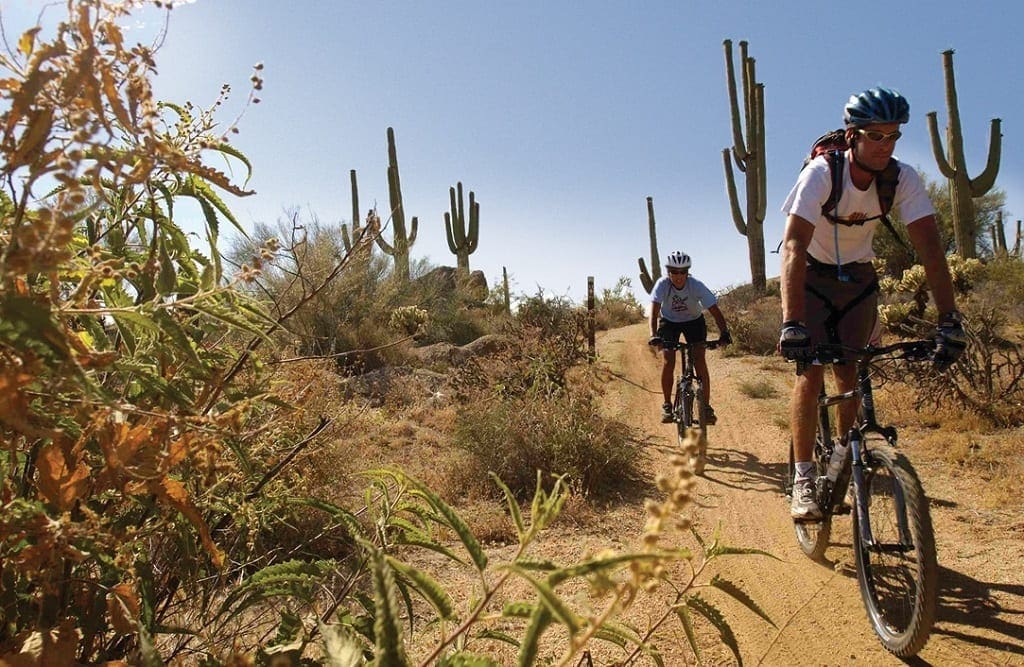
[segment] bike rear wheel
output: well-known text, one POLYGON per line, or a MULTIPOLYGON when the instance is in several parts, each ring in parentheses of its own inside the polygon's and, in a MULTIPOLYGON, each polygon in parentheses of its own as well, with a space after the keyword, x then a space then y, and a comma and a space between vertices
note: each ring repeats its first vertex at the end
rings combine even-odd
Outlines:
POLYGON ((936 609, 938 569, 933 531, 927 500, 919 480, 909 461, 888 445, 876 444, 865 450, 865 468, 863 496, 867 506, 866 512, 875 545, 865 545, 861 536, 859 509, 854 508, 853 533, 857 575, 869 620, 885 648, 899 657, 909 657, 918 653, 928 640, 935 619, 936 609), (900 525, 902 517, 905 528, 901 535, 900 525), (900 496, 904 510, 900 512, 900 496))
MULTIPOLYGON (((801 550, 811 559, 821 561, 830 543, 832 516, 830 510, 830 503, 823 504, 819 502, 822 512, 822 519, 815 521, 794 521, 794 531, 801 550)), ((821 450, 821 444, 819 438, 814 459, 818 479, 825 479, 826 470, 821 458, 818 454, 821 450)), ((790 441, 790 461, 789 482, 790 494, 792 494, 792 480, 795 474, 794 454, 792 441, 790 441)))

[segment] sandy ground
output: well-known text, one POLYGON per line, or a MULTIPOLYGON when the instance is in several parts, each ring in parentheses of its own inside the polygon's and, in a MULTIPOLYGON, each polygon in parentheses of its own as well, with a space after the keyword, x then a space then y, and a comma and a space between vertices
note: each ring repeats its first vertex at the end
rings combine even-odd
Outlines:
MULTIPOLYGON (((826 564, 808 560, 797 546, 781 485, 787 466, 785 415, 794 374, 778 359, 726 356, 709 351, 714 406, 720 422, 711 428, 708 466, 696 490, 695 525, 706 535, 719 526, 725 543, 763 549, 780 560, 756 556, 734 557, 718 562, 722 575, 742 586, 776 623, 775 628, 723 595, 715 598, 738 638, 744 665, 896 665, 902 663, 883 649, 867 622, 854 571, 848 517, 836 518, 826 564), (738 389, 746 383, 771 383, 776 395, 765 399, 751 399, 738 389)), ((917 469, 931 501, 941 577, 938 618, 929 643, 911 665, 1024 665, 1024 505, 997 514, 976 512, 970 480, 956 479, 946 467, 934 465, 917 469)), ((677 441, 674 426, 659 423, 659 362, 646 345, 646 323, 602 333, 598 340, 599 363, 608 374, 607 409, 640 428, 648 451, 651 475, 668 468, 667 460, 677 441)), ((623 526, 642 526, 642 498, 618 505, 573 535, 564 530, 544 548, 558 554, 626 543, 634 537, 622 535, 623 526)), ((700 634, 706 664, 735 664, 731 654, 719 646, 714 632, 700 634)), ((667 664, 693 664, 693 658, 687 649, 666 656, 667 664)), ((912 435, 901 431, 901 447, 914 462, 912 435)))

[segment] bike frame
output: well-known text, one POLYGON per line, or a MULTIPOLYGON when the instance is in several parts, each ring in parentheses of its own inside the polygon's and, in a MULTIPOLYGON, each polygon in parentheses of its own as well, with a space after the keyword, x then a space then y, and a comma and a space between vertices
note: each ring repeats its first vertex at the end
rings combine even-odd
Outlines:
MULTIPOLYGON (((692 343, 680 342, 663 344, 663 349, 680 352, 682 359, 682 369, 676 380, 673 405, 681 396, 684 406, 687 399, 692 402, 695 395, 694 384, 703 388, 700 378, 696 374, 693 359, 692 348, 699 345, 708 350, 717 348, 719 340, 708 340, 701 343, 692 343)), ((681 415, 674 415, 678 424, 681 415)))
POLYGON ((836 505, 836 499, 844 498, 849 482, 854 483, 854 497, 860 519, 858 523, 862 543, 873 551, 904 550, 911 541, 906 513, 906 503, 901 489, 897 486, 894 493, 901 544, 884 546, 875 542, 871 529, 864 483, 865 458, 863 451, 865 434, 875 433, 881 436, 894 448, 897 443, 897 430, 891 426, 883 426, 878 423, 874 401, 870 370, 871 361, 878 357, 902 351, 906 359, 922 355, 927 341, 907 342, 881 347, 868 347, 860 350, 834 345, 823 345, 818 347, 818 354, 832 353, 832 364, 842 358, 843 353, 856 355, 857 373, 857 384, 854 390, 830 395, 825 391, 824 380, 818 400, 819 414, 819 432, 822 443, 829 443, 824 455, 830 456, 837 443, 831 432, 829 407, 850 400, 861 400, 857 419, 847 435, 848 448, 843 465, 828 498, 830 509, 836 505))

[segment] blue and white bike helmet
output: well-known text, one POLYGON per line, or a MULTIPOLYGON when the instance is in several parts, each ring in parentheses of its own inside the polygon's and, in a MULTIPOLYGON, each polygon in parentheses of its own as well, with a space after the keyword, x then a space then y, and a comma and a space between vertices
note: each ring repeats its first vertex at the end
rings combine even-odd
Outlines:
POLYGON ((667 256, 665 264, 667 268, 688 269, 691 267, 691 260, 690 256, 680 251, 673 251, 667 256))
POLYGON ((858 94, 851 96, 844 109, 844 122, 847 129, 861 127, 874 124, 905 123, 909 122, 909 103, 899 92, 885 87, 875 87, 858 94))

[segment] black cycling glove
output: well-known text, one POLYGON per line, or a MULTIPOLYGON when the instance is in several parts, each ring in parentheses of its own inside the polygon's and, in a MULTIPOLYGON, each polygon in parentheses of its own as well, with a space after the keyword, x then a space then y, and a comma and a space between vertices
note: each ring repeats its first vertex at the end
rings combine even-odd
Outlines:
POLYGON ((798 321, 791 320, 784 323, 781 330, 779 342, 779 348, 783 357, 792 361, 805 361, 809 359, 810 355, 811 343, 809 333, 806 327, 798 321))
POLYGON ((958 360, 965 350, 967 343, 967 338, 962 325, 962 316, 958 311, 954 310, 943 317, 936 328, 935 335, 936 349, 933 357, 934 367, 940 372, 945 371, 958 360))

